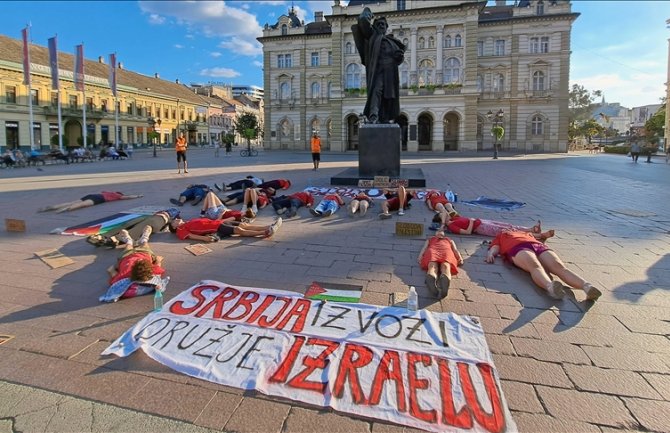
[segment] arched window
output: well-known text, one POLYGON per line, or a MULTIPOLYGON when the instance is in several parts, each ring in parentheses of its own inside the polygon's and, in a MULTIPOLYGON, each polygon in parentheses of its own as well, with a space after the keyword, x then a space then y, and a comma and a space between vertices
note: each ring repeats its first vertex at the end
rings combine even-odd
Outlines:
POLYGON ((404 89, 408 88, 409 84, 409 66, 407 62, 403 62, 399 67, 400 83, 400 88, 404 88, 404 89))
POLYGON ((345 81, 347 89, 361 88, 361 70, 360 65, 355 63, 351 63, 346 68, 345 75, 346 81, 345 81))
POLYGON ((478 75, 477 76, 477 90, 480 92, 482 92, 484 88, 484 77, 480 74, 478 75))
POLYGON ((430 36, 428 40, 428 47, 430 48, 434 48, 435 46, 435 41, 433 36, 430 36))
POLYGON ((424 49, 425 47, 425 41, 424 37, 420 37, 419 39, 418 48, 420 49, 424 49))
POLYGON ((288 28, 286 24, 283 24, 281 27, 281 34, 283 35, 287 35, 288 31, 288 28))
POLYGON ((317 82, 313 82, 311 85, 311 95, 313 99, 320 97, 320 84, 317 82))
POLYGON ((531 135, 537 136, 538 135, 543 135, 543 118, 539 115, 535 115, 532 117, 531 124, 531 135))
POLYGON ((539 15, 544 15, 544 4, 542 0, 539 0, 536 6, 536 14, 539 15))
POLYGON ((312 120, 311 125, 311 131, 313 132, 320 133, 321 126, 320 128, 321 123, 319 119, 317 118, 316 118, 312 120))
POLYGON ((535 91, 541 91, 545 90, 545 75, 542 71, 537 71, 533 73, 533 86, 532 90, 535 91))
POLYGON ((345 46, 345 54, 353 54, 352 42, 347 42, 345 46))
POLYGON ((332 96, 332 82, 328 82, 327 87, 327 94, 328 98, 331 98, 332 96))
POLYGON ((444 82, 448 84, 449 83, 455 83, 460 82, 460 67, 461 65, 460 60, 454 57, 450 57, 445 61, 444 70, 444 82))
POLYGON ((454 39, 454 43, 455 47, 461 47, 462 43, 462 39, 460 34, 457 34, 454 39))
POLYGON ((289 98, 290 96, 290 86, 288 82, 282 82, 280 86, 280 99, 285 100, 289 98))
POLYGON ((446 48, 450 48, 452 44, 452 40, 450 35, 447 35, 445 38, 445 46, 446 48))
POLYGON ((434 66, 431 60, 425 59, 419 63, 419 67, 418 71, 419 75, 419 85, 425 85, 434 83, 434 66))
POLYGON ((494 77, 493 84, 493 90, 496 92, 503 92, 505 83, 504 82, 504 75, 500 73, 496 73, 494 77))

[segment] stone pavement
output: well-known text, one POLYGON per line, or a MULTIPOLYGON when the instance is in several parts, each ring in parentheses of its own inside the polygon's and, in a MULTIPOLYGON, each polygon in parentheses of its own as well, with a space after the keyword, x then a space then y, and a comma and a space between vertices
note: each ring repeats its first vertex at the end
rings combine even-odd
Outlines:
MULTIPOLYGON (((232 238, 212 245, 213 253, 194 257, 171 234, 159 234, 152 241, 155 250, 164 257, 171 280, 166 300, 203 278, 239 285, 302 291, 314 280, 364 286, 362 302, 388 305, 389 294, 416 285, 422 308, 480 316, 511 412, 521 432, 613 432, 636 431, 670 432, 670 296, 670 166, 658 159, 652 164, 632 164, 627 157, 601 154, 573 153, 566 155, 504 155, 495 162, 489 156, 447 157, 425 153, 403 157, 403 165, 423 169, 428 187, 443 188, 449 183, 462 201, 482 195, 525 202, 527 206, 507 213, 456 205, 466 215, 531 225, 538 219, 558 233, 549 243, 567 263, 605 293, 595 305, 585 305, 582 292, 556 303, 534 288, 527 275, 503 263, 486 264, 483 237, 453 236, 466 261, 446 300, 437 301, 428 295, 416 258, 424 239, 397 238, 393 233, 397 219, 429 225, 432 214, 418 202, 403 216, 380 222, 373 207, 366 218, 351 218, 343 211, 328 219, 314 220, 304 208, 270 240, 232 238)), ((0 333, 14 337, 0 346, 0 431, 120 431, 337 432, 399 432, 411 429, 209 383, 178 374, 139 353, 123 359, 99 356, 105 347, 152 309, 151 296, 102 305, 96 300, 106 287, 105 269, 116 261, 117 251, 96 249, 80 238, 52 235, 48 231, 143 205, 166 205, 189 183, 220 183, 253 174, 266 178, 290 177, 294 192, 307 186, 328 186, 330 177, 355 164, 356 154, 323 154, 321 168, 314 173, 308 152, 263 152, 256 158, 214 157, 212 149, 189 150, 190 174, 177 176, 173 152, 136 152, 133 160, 72 164, 0 171, 0 218, 25 218, 27 233, 0 232, 2 272, 0 283, 0 333), (43 205, 72 200, 103 189, 145 194, 142 199, 110 203, 63 214, 35 213, 43 205), (51 271, 33 252, 56 247, 76 263, 51 271)), ((266 223, 274 217, 268 209, 261 211, 257 222, 266 223)), ((184 216, 197 216, 197 208, 185 205, 184 216)))

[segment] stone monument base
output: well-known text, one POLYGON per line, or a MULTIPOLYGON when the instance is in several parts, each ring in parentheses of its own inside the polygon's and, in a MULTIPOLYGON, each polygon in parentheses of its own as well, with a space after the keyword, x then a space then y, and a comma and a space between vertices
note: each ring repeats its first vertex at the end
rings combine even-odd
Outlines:
POLYGON ((398 124, 362 124, 359 129, 359 143, 358 147, 359 157, 359 173, 363 176, 381 176, 398 177, 400 173, 401 129, 398 124))
MULTIPOLYGON (((344 170, 336 175, 332 177, 330 181, 331 185, 354 186, 358 186, 360 180, 374 182, 374 176, 368 176, 361 174, 357 168, 352 167, 344 170)), ((401 168, 398 176, 389 176, 391 182, 397 179, 407 181, 407 187, 412 188, 425 188, 426 184, 425 178, 422 170, 418 168, 401 168)))

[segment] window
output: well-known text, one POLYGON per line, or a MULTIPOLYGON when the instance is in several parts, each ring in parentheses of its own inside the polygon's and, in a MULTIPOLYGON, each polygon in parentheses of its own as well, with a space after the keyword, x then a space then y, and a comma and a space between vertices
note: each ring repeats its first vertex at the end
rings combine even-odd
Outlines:
POLYGON ((481 75, 477 75, 477 88, 478 92, 482 92, 484 88, 484 79, 482 75, 480 74, 481 75))
POLYGON ((461 47, 462 45, 462 39, 460 34, 457 34, 454 39, 454 43, 455 47, 461 47))
POLYGON ((500 39, 495 41, 495 55, 497 56, 501 56, 505 55, 505 40, 500 39))
POLYGON ((128 103, 127 106, 127 113, 128 115, 132 115, 135 114, 134 111, 134 104, 132 103, 128 103))
POLYGON ((406 0, 397 0, 397 10, 401 11, 406 9, 406 0))
POLYGON ((292 66, 292 59, 291 54, 286 54, 285 57, 285 64, 286 68, 291 68, 292 66))
POLYGON ((544 15, 544 4, 542 0, 539 0, 536 6, 536 14, 539 15, 544 15))
POLYGON ((345 46, 345 54, 353 54, 352 42, 347 42, 345 46))
POLYGON ((425 47, 425 39, 424 37, 420 37, 419 39, 418 48, 420 49, 424 49, 425 47))
POLYGON ((78 107, 78 99, 76 95, 70 95, 69 98, 69 107, 73 109, 77 109, 78 107))
POLYGON ((319 53, 317 52, 312 52, 311 55, 311 65, 312 67, 316 67, 319 66, 319 53))
POLYGON ((536 115, 532 117, 531 126, 531 135, 543 135, 543 120, 541 116, 540 115, 536 115))
POLYGON ((281 27, 281 34, 283 35, 287 35, 288 33, 288 28, 286 24, 283 24, 281 27))
POLYGON ((530 53, 538 53, 539 51, 539 38, 535 37, 531 37, 533 38, 530 38, 530 43, 529 45, 530 49, 530 53))
POLYGON ((346 82, 345 88, 350 89, 361 88, 361 70, 360 65, 353 63, 346 66, 345 77, 345 84, 346 82))
POLYGON ((107 101, 108 100, 104 99, 102 100, 101 101, 101 110, 102 112, 106 112, 108 111, 107 106, 107 101))
POLYGON ((328 66, 331 66, 332 64, 332 51, 328 51, 328 66))
POLYGON ((39 94, 37 89, 31 89, 31 97, 32 105, 35 106, 39 105, 39 94))
POLYGON ((6 86, 5 90, 6 96, 6 103, 16 103, 16 87, 14 86, 6 86))
POLYGON ((33 141, 34 145, 38 148, 41 147, 42 142, 41 139, 41 124, 38 122, 34 122, 33 125, 33 141))
POLYGON ((452 44, 452 40, 450 35, 447 35, 445 38, 445 46, 446 48, 450 48, 452 44))
POLYGON ((460 82, 460 63, 459 59, 453 57, 445 60, 444 77, 444 83, 451 83, 460 82))
POLYGON ((430 48, 434 48, 435 46, 435 44, 434 37, 430 36, 428 40, 428 47, 430 48))
POLYGON ((93 111, 95 107, 94 108, 93 99, 94 98, 88 97, 86 99, 86 104, 87 108, 89 111, 93 111))
POLYGON ((494 77, 493 84, 493 91, 496 92, 504 92, 504 88, 505 82, 504 75, 500 73, 496 73, 494 77))
MULTIPOLYGON (((174 120, 176 120, 177 116, 177 111, 176 109, 172 109, 172 114, 171 118, 174 120)), ((183 119, 183 116, 182 117, 183 119)))
POLYGON ((549 51, 549 37, 545 36, 540 38, 540 52, 543 53, 548 53, 549 51))
POLYGON ((419 63, 418 73, 419 75, 419 85, 425 85, 434 83, 434 66, 431 60, 425 59, 419 63))
POLYGON ((19 149, 19 126, 18 122, 14 121, 5 121, 5 132, 6 140, 5 144, 7 148, 12 149, 19 149))
POLYGON ((280 99, 283 100, 287 100, 290 96, 290 87, 289 83, 285 82, 282 82, 280 86, 280 99))
POLYGON ((313 82, 311 85, 311 95, 313 99, 316 99, 320 97, 320 84, 317 82, 313 82))
POLYGON ((277 68, 285 68, 285 59, 283 54, 281 54, 277 56, 277 68))
POLYGON ((541 91, 545 90, 545 77, 544 73, 540 71, 537 71, 533 73, 533 86, 532 90, 535 91, 541 91))
POLYGON ((162 116, 166 119, 170 118, 169 117, 169 110, 168 108, 164 108, 164 116, 162 116))
POLYGON ((406 61, 404 63, 400 65, 399 69, 400 81, 400 88, 404 88, 404 89, 408 88, 409 84, 409 66, 406 61))
POLYGON ((484 42, 482 41, 478 41, 477 44, 477 55, 480 56, 484 56, 484 42))
POLYGON ((332 82, 328 82, 327 88, 328 94, 327 93, 329 99, 330 98, 332 97, 332 82))

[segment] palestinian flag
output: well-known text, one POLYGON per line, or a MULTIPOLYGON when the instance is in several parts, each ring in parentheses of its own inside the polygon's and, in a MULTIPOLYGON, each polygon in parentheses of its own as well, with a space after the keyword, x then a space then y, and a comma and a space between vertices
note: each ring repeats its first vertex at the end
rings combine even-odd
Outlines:
POLYGON ((87 236, 98 234, 104 235, 105 234, 120 229, 120 227, 139 222, 148 217, 148 215, 132 213, 119 213, 109 216, 85 223, 66 228, 61 231, 59 229, 58 233, 64 235, 87 236))
POLYGON ((322 300, 338 302, 346 302, 355 303, 359 302, 362 294, 362 286, 319 282, 314 281, 308 288, 304 296, 309 299, 316 300, 322 300))

